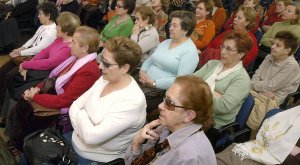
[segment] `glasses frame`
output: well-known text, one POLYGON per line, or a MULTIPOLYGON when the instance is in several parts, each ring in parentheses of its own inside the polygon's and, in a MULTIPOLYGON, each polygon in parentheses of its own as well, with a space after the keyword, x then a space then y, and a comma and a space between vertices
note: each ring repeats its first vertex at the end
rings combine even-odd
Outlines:
POLYGON ((175 107, 176 108, 191 109, 193 108, 189 108, 182 106, 175 105, 175 104, 172 100, 168 99, 165 95, 163 98, 164 107, 168 110, 171 111, 175 111, 175 107))
POLYGON ((109 68, 114 65, 119 65, 117 64, 113 64, 105 62, 103 57, 100 58, 100 62, 105 68, 109 68))
POLYGON ((229 47, 227 47, 223 44, 221 44, 220 47, 221 50, 224 49, 227 51, 225 52, 233 52, 231 53, 238 51, 237 49, 233 49, 233 50, 227 48, 229 47))

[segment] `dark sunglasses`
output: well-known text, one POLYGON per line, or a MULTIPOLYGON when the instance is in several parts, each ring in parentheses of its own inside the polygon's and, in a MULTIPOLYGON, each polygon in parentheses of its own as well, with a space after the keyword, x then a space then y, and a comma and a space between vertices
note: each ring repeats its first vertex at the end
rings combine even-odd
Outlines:
POLYGON ((163 99, 164 105, 166 109, 171 111, 175 111, 176 106, 178 108, 188 109, 192 109, 190 108, 189 108, 182 106, 174 105, 176 104, 165 96, 163 99))
POLYGON ((117 64, 112 64, 105 62, 103 56, 102 58, 101 56, 100 61, 103 65, 105 68, 109 68, 113 65, 119 65, 117 64))

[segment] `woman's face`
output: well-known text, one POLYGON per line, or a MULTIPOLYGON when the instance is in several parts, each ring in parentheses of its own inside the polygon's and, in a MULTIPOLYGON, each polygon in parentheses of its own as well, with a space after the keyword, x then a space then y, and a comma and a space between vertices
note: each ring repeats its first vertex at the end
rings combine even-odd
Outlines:
POLYGON ((175 17, 175 19, 174 17, 171 21, 171 25, 169 29, 170 34, 170 38, 173 39, 179 40, 187 36, 186 35, 187 32, 182 29, 180 23, 181 23, 181 19, 175 17))
POLYGON ((50 15, 48 16, 45 15, 42 10, 39 10, 38 15, 38 16, 40 23, 44 25, 48 23, 50 19, 50 15))
POLYGON ((117 63, 114 59, 113 54, 106 49, 105 48, 102 56, 100 60, 99 69, 101 69, 103 78, 104 79, 111 82, 116 81, 117 81, 119 77, 123 74, 125 73, 121 71, 121 69, 117 63))
POLYGON ((244 0, 244 6, 249 7, 255 7, 254 0, 244 0))
POLYGON ((296 6, 290 5, 289 5, 285 8, 287 9, 283 12, 282 17, 283 20, 294 20, 298 17, 296 13, 296 6))
POLYGON ((126 14, 128 10, 123 8, 125 7, 124 6, 123 1, 119 0, 118 2, 117 0, 117 4, 115 8, 116 15, 121 15, 126 14))
POLYGON ((175 83, 167 90, 164 102, 158 105, 160 113, 159 117, 162 126, 166 126, 170 131, 174 132, 179 129, 185 126, 185 122, 184 122, 186 115, 187 111, 185 109, 176 107, 171 108, 170 105, 167 105, 166 102, 172 103, 174 105, 178 106, 182 106, 182 104, 180 102, 179 98, 182 97, 182 94, 180 90, 180 86, 179 85, 175 83))
POLYGON ((152 0, 151 4, 153 8, 154 7, 162 7, 162 4, 160 0, 152 0))
POLYGON ((276 4, 275 12, 277 13, 281 13, 285 11, 286 10, 286 6, 285 6, 283 1, 278 1, 276 4))
POLYGON ((246 27, 249 23, 246 19, 245 15, 244 15, 243 11, 240 10, 236 15, 236 17, 234 19, 233 24, 233 28, 236 29, 246 29, 246 27))
POLYGON ((204 3, 199 3, 196 8, 196 9, 195 13, 197 18, 206 18, 209 13, 208 11, 207 13, 204 3))
POLYGON ((144 20, 142 20, 142 17, 140 13, 138 11, 135 15, 136 21, 135 19, 135 24, 139 25, 140 28, 144 27, 148 25, 148 19, 144 20))
POLYGON ((271 54, 274 58, 278 59, 284 56, 288 57, 290 50, 291 49, 286 49, 284 45, 284 42, 278 39, 276 39, 275 38, 274 43, 271 47, 271 54))
POLYGON ((220 46, 221 50, 221 62, 226 66, 233 66, 240 62, 240 61, 244 54, 238 52, 237 49, 236 42, 232 39, 226 39, 228 40, 224 40, 223 44, 220 46))
POLYGON ((81 38, 81 35, 78 33, 74 33, 72 39, 72 41, 70 45, 71 51, 71 55, 76 56, 74 57, 80 58, 88 54, 86 48, 88 46, 81 46, 79 42, 81 38))

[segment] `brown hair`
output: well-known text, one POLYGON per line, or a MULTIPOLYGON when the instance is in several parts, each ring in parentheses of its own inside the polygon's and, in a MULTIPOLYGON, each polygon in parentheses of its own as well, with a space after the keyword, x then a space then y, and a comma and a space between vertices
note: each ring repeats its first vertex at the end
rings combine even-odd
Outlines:
POLYGON ((115 37, 105 42, 104 48, 106 49, 113 54, 113 57, 116 62, 119 66, 122 66, 126 64, 129 64, 130 66, 128 73, 130 73, 137 67, 140 62, 142 53, 141 47, 135 42, 128 38, 122 37, 115 37))
POLYGON ((238 11, 242 11, 246 19, 249 23, 246 27, 247 30, 250 31, 254 28, 256 24, 257 12, 251 7, 249 7, 241 6, 238 11))
POLYGON ((170 0, 160 0, 162 5, 162 10, 165 12, 163 13, 168 13, 169 8, 170 0))
POLYGON ((80 20, 80 18, 76 15, 70 12, 62 12, 58 17, 56 20, 57 24, 61 27, 61 31, 65 33, 67 33, 68 36, 73 36, 74 33, 77 27, 79 27, 81 23, 80 20))
POLYGON ((283 2, 285 6, 287 6, 291 4, 293 2, 290 0, 280 0, 276 1, 276 3, 281 2, 283 2))
POLYGON ((180 19, 181 23, 180 22, 181 29, 187 32, 186 36, 189 37, 192 33, 196 25, 196 17, 194 13, 188 11, 184 11, 180 10, 181 11, 175 11, 171 13, 169 18, 170 18, 171 21, 173 18, 177 18, 180 19))
POLYGON ((89 46, 88 53, 93 53, 98 51, 99 47, 99 36, 98 32, 94 29, 87 26, 78 26, 80 27, 76 28, 75 33, 78 33, 80 35, 79 42, 80 46, 88 45, 89 46))
POLYGON ((237 48, 237 50, 239 53, 243 53, 245 54, 244 56, 248 54, 252 47, 254 43, 253 42, 248 32, 244 30, 239 30, 239 29, 237 30, 233 30, 225 35, 224 38, 224 40, 234 40, 237 48))
POLYGON ((297 16, 297 18, 290 23, 292 24, 296 24, 300 25, 300 8, 294 5, 290 5, 293 6, 296 8, 295 13, 297 16))
POLYGON ((154 25, 156 20, 156 16, 154 12, 151 7, 147 6, 138 6, 137 8, 136 6, 135 13, 139 13, 141 16, 143 21, 146 21, 144 20, 148 19, 148 24, 150 24, 154 25))
POLYGON ((127 10, 128 10, 127 13, 127 14, 131 15, 135 8, 136 2, 135 4, 135 0, 119 0, 117 1, 122 1, 124 6, 122 7, 127 10))
POLYGON ((205 81, 204 81, 199 77, 192 75, 188 75, 186 76, 179 76, 175 79, 175 83, 173 84, 176 84, 180 86, 180 91, 182 94, 180 98, 181 103, 183 107, 189 107, 196 113, 196 117, 193 120, 194 123, 202 124, 204 131, 207 131, 214 124, 212 116, 213 112, 213 97, 210 88, 205 81))
POLYGON ((218 7, 219 8, 223 8, 223 4, 222 4, 221 0, 213 0, 214 4, 214 6, 218 7))
POLYGON ((280 31, 276 33, 275 38, 276 39, 277 39, 283 42, 284 44, 284 46, 287 50, 287 48, 291 48, 291 52, 290 50, 289 55, 291 55, 295 53, 296 49, 297 49, 299 44, 298 43, 297 37, 295 35, 288 31, 280 31))
POLYGON ((207 16, 207 18, 210 18, 212 15, 213 8, 214 6, 214 2, 211 0, 198 0, 195 5, 196 6, 197 6, 201 3, 204 3, 205 8, 207 12, 209 12, 209 14, 207 16))

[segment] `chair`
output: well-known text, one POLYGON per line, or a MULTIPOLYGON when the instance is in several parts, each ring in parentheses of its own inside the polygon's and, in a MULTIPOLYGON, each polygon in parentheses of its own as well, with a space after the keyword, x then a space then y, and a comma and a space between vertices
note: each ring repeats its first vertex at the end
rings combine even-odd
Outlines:
MULTIPOLYGON (((247 127, 246 124, 254 105, 254 99, 252 95, 250 93, 244 101, 238 113, 234 122, 226 125, 220 128, 219 131, 219 136, 214 147, 216 153, 220 152, 228 146, 233 142, 230 138, 230 135, 243 129, 247 127)), ((250 131, 249 134, 250 136, 250 131)))
POLYGON ((279 107, 282 109, 286 109, 291 108, 300 101, 300 86, 299 86, 296 92, 291 93, 287 95, 284 101, 279 107))

